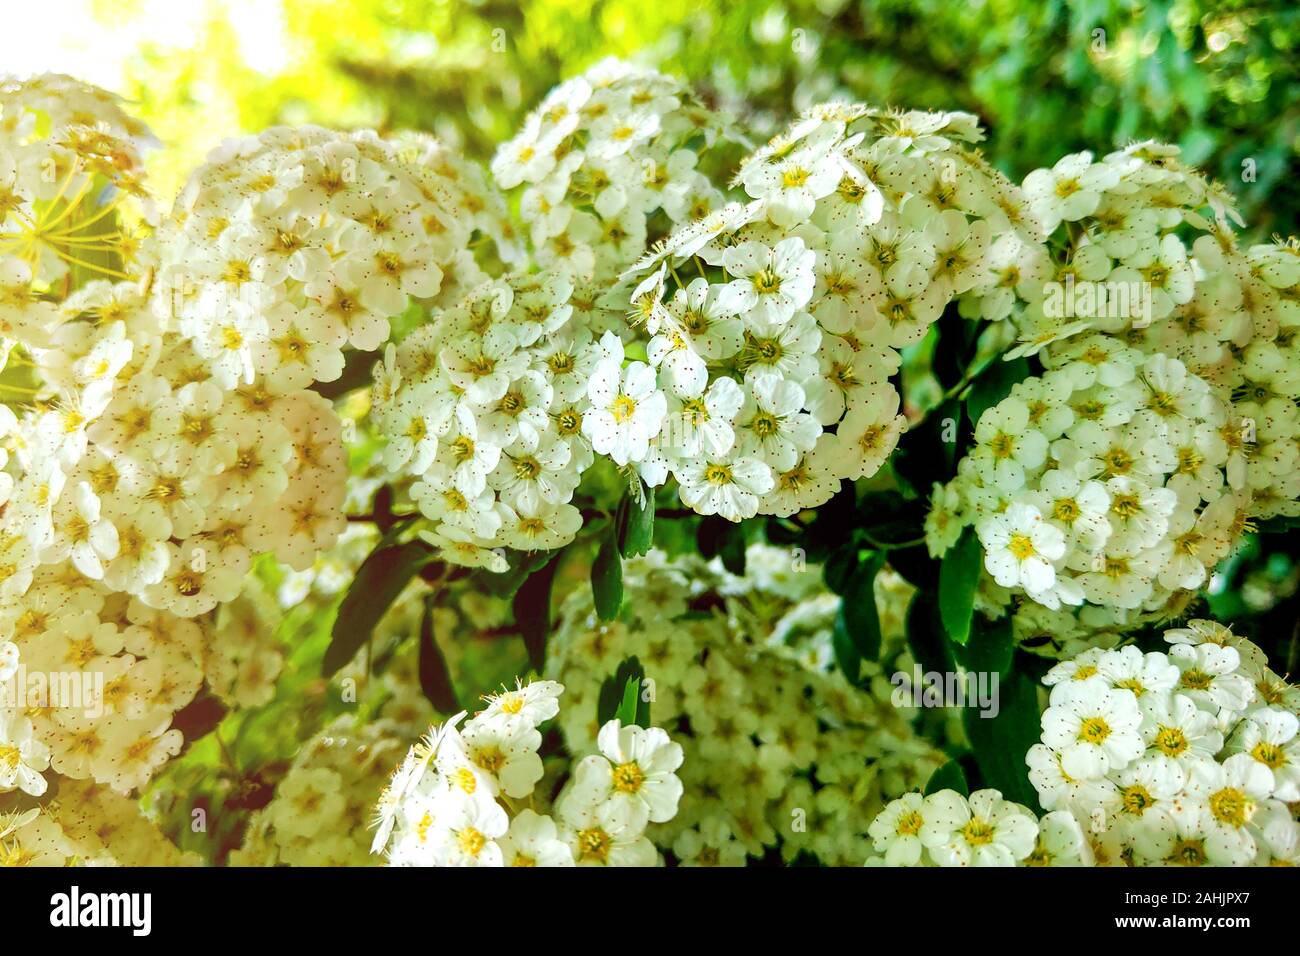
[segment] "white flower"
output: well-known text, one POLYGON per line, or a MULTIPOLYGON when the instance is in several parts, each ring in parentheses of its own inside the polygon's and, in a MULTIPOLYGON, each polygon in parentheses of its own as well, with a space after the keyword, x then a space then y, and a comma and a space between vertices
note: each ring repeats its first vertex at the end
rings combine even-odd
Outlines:
POLYGON ((505 811, 493 800, 484 793, 467 794, 456 788, 449 788, 439 797, 432 823, 432 832, 429 838, 434 859, 437 866, 503 866, 503 854, 497 840, 506 834, 510 823, 505 811))
POLYGON ((562 795, 557 808, 562 827, 561 835, 578 866, 628 866, 647 867, 655 865, 657 856, 654 846, 643 834, 644 828, 631 801, 604 801, 593 804, 577 799, 571 793, 562 795))
POLYGON ((919 836, 927 821, 925 813, 927 807, 933 808, 936 804, 928 802, 921 793, 910 793, 892 801, 873 819, 868 831, 877 852, 885 853, 885 862, 891 866, 914 866, 919 865, 924 847, 919 836))
POLYGON ((31 721, 18 713, 0 709, 0 793, 17 789, 33 797, 40 797, 46 792, 47 784, 41 772, 50 766, 50 752, 48 747, 34 736, 31 721))
POLYGON ((720 291, 716 308, 725 313, 744 316, 748 322, 777 326, 787 322, 810 301, 815 284, 814 268, 816 253, 806 247, 802 238, 792 237, 780 241, 772 248, 758 242, 746 242, 730 248, 723 255, 723 265, 729 274, 737 277, 720 291))
POLYGON ((569 848, 559 837, 556 823, 548 816, 538 814, 530 808, 524 808, 511 820, 508 832, 497 841, 502 853, 504 865, 512 867, 540 867, 573 866, 575 861, 569 848))
POLYGON ((739 457, 714 458, 704 456, 681 463, 674 471, 680 485, 679 494, 683 503, 703 515, 717 514, 733 522, 752 517, 757 513, 759 498, 773 488, 774 482, 771 468, 759 459, 739 457))
POLYGON ((1074 777, 1089 779, 1104 777, 1109 771, 1122 769, 1142 755, 1144 747, 1139 731, 1142 719, 1135 697, 1130 691, 1111 689, 1100 682, 1086 681, 1069 685, 1068 690, 1045 711, 1042 718, 1043 742, 1062 753, 1062 764, 1065 772, 1074 777))
POLYGON ((939 866, 1012 866, 1032 853, 1038 829, 1033 818, 1023 807, 1004 799, 998 790, 988 789, 973 792, 968 799, 951 790, 940 791, 925 798, 924 823, 919 838, 939 866))
POLYGON ((607 455, 620 466, 646 458, 651 439, 658 435, 667 413, 667 403, 664 394, 656 388, 654 370, 644 363, 631 361, 625 370, 620 368, 617 360, 608 359, 601 362, 592 377, 588 387, 588 396, 594 408, 583 417, 582 429, 598 453, 607 455))
POLYGON ((982 414, 975 430, 976 449, 971 455, 984 481, 1006 491, 1013 491, 1024 485, 1026 470, 1039 468, 1044 462, 1048 447, 1047 441, 1042 434, 1029 426, 1029 407, 1017 398, 1008 398, 982 414))
POLYGON ((1004 514, 991 515, 978 523, 977 530, 985 551, 985 567, 998 583, 1005 587, 1021 586, 1031 594, 1046 592, 1055 584, 1056 574, 1054 564, 1065 554, 1065 538, 1060 530, 1044 520, 1035 507, 1017 503, 1010 506, 1004 514))
POLYGON ((1300 729, 1300 720, 1292 712, 1270 707, 1249 713, 1232 741, 1232 749, 1248 755, 1268 770, 1272 776, 1271 797, 1292 804, 1300 799, 1300 738, 1296 737, 1300 729))
POLYGON ((646 822, 663 822, 675 816, 683 788, 675 772, 683 762, 682 748, 671 740, 663 729, 624 726, 615 718, 603 725, 596 740, 601 753, 587 756, 577 765, 572 798, 589 803, 606 802, 626 811, 628 821, 634 826, 644 827, 646 822))

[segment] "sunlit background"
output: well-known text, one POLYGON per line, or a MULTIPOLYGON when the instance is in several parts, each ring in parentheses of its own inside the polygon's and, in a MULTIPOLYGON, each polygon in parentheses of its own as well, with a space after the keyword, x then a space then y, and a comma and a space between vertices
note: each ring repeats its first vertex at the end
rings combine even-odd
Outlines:
POLYGON ((1297 73, 1300 9, 1286 0, 1258 3, 1187 0, 1046 2, 1037 0, 655 0, 91 0, 7 4, 0 59, 6 72, 66 71, 126 95, 170 149, 155 155, 154 183, 163 194, 221 137, 281 122, 431 130, 479 155, 488 155, 534 101, 560 78, 606 55, 631 56, 685 74, 720 102, 757 104, 760 122, 775 124, 804 102, 836 94, 887 104, 962 108, 977 113, 989 128, 995 162, 1016 177, 1072 148, 1104 148, 1147 136, 1171 140, 1233 187, 1264 234, 1293 226, 1299 191, 1283 188, 1295 175, 1300 132, 1300 78, 1297 73))

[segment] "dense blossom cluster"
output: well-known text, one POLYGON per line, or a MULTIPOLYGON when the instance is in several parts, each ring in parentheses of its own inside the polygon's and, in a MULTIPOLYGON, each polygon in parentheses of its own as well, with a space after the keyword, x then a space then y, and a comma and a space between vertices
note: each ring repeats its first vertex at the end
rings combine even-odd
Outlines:
MULTIPOLYGON (((180 812, 190 753, 161 785, 155 778, 206 715, 229 708, 248 737, 207 779, 227 810, 275 793, 248 821, 221 824, 218 858, 265 865, 744 865, 750 861, 950 865, 1251 864, 1300 862, 1300 699, 1253 645, 1207 620, 1168 632, 1169 651, 1142 653, 1125 632, 1182 615, 1258 519, 1300 516, 1300 248, 1295 241, 1240 247, 1228 196, 1160 143, 1068 157, 1014 185, 984 161, 975 117, 823 103, 759 148, 678 80, 609 60, 553 90, 484 171, 428 137, 279 127, 217 147, 160 219, 143 184, 145 130, 107 94, 59 75, 0 84, 0 795, 22 812, 0 814, 0 864, 189 864, 139 808, 180 812), (918 544, 870 541, 881 651, 845 678, 844 608, 800 552, 750 545, 745 576, 657 551, 619 563, 621 610, 604 621, 585 586, 559 604, 542 677, 438 724, 383 780, 432 713, 422 666, 442 663, 453 685, 491 687, 525 667, 510 580, 426 563, 368 626, 366 650, 328 681, 316 679, 320 648, 343 592, 372 548, 422 537, 447 564, 507 571, 509 554, 562 549, 625 496, 663 487, 695 514, 737 522, 763 515, 791 535, 844 485, 878 475, 908 426, 896 385, 905 352, 923 361, 943 321, 982 323, 980 359, 1001 351, 1030 372, 974 421, 974 444, 947 485, 934 485, 924 537, 932 558, 979 543, 978 611, 1010 618, 1020 645, 1060 657, 1028 768, 1044 817, 994 791, 915 793, 947 759, 926 736, 965 746, 953 711, 916 712, 890 692, 914 662, 903 631, 915 589, 881 562, 918 544), (603 719, 602 686, 634 657, 654 727, 603 719), (295 648, 280 633, 288 616, 326 621, 295 648), (335 403, 373 365, 373 390, 335 403), (377 805, 378 836, 363 844, 365 819, 377 805)), ((586 559, 552 565, 561 581, 586 559)), ((949 400, 981 374, 972 364, 949 400)))
POLYGON ((1240 426, 1211 388, 1177 360, 1158 353, 1146 355, 1116 339, 1094 334, 1071 340, 1071 349, 1053 352, 1052 368, 1015 386, 1008 397, 982 415, 976 427, 974 448, 960 463, 957 478, 944 488, 936 486, 928 526, 932 554, 950 548, 965 525, 973 525, 985 552, 985 567, 998 589, 1026 597, 1050 610, 1089 603, 1090 624, 1099 626, 1136 611, 1158 612, 1175 605, 1188 590, 1197 590, 1239 537, 1249 516, 1249 500, 1229 440, 1240 426))
POLYGON ((1259 648, 1211 620, 1191 620, 1186 627, 1166 631, 1169 652, 1143 652, 1135 646, 1088 650, 1055 666, 1043 680, 1051 689, 1049 706, 1042 716, 1042 740, 1028 752, 1029 777, 1047 814, 1041 818, 990 789, 972 794, 968 800, 950 789, 929 795, 911 794, 891 803, 870 826, 875 848, 888 865, 1143 865, 1213 866, 1294 865, 1300 857, 1300 827, 1293 814, 1300 797, 1300 691, 1270 670, 1259 648))
POLYGON ((505 239, 503 211, 475 169, 430 141, 389 142, 369 132, 342 134, 314 127, 274 128, 253 137, 227 141, 191 176, 161 232, 160 307, 168 311, 217 384, 228 391, 258 379, 275 396, 341 375, 345 348, 373 352, 389 338, 391 318, 405 311, 410 297, 433 300, 441 291, 445 271, 458 279, 463 269, 475 269, 467 248, 476 230, 505 239))
POLYGON ((273 800, 250 820, 242 847, 231 854, 230 864, 241 866, 365 866, 371 861, 365 826, 395 764, 399 761, 411 735, 419 732, 411 725, 389 719, 386 714, 365 722, 350 714, 335 719, 301 747, 287 773, 277 783, 273 800))
MULTIPOLYGON (((1023 608, 1025 633, 1050 619, 1061 636, 1080 625, 1060 605, 1085 606, 1079 617, 1083 631, 1173 615, 1256 519, 1300 510, 1300 364, 1294 331, 1299 325, 1300 256, 1294 243, 1258 245, 1242 252, 1231 227, 1236 217, 1221 189, 1181 162, 1177 147, 1138 143, 1095 162, 1089 153, 1074 154, 1025 178, 1024 193, 1035 215, 1053 234, 1047 243, 1026 246, 1017 262, 1007 266, 1025 306, 1008 314, 1021 341, 1007 356, 1037 355, 1046 371, 1015 386, 1010 397, 984 413, 976 427, 976 445, 951 483, 935 489, 927 532, 932 555, 945 552, 968 524, 975 526, 985 550, 990 604, 1006 604, 1004 588, 1042 606, 1023 608)), ((978 315, 996 319, 980 300, 978 315)))
POLYGON ((20 813, 0 814, 0 867, 45 866, 196 866, 201 862, 195 853, 181 853, 154 823, 144 816, 137 802, 105 788, 83 781, 67 781, 62 786, 57 800, 20 813))
POLYGON ((599 622, 588 594, 573 594, 566 603, 549 651, 547 673, 564 682, 570 701, 558 720, 570 751, 583 753, 599 735, 593 714, 601 682, 626 657, 635 656, 644 666, 652 719, 670 729, 685 753, 682 809, 671 823, 651 829, 652 840, 684 865, 738 865, 774 852, 788 862, 805 853, 828 865, 858 862, 866 855, 865 828, 886 800, 922 783, 942 761, 941 754, 915 735, 908 721, 915 711, 893 707, 884 677, 865 693, 852 689, 838 672, 824 670, 834 605, 816 596, 817 571, 792 571, 789 553, 757 547, 750 550, 756 571, 739 579, 694 558, 667 563, 656 552, 626 566, 627 609, 616 622, 599 622))
POLYGON ((521 189, 520 210, 536 262, 541 268, 566 273, 574 280, 576 301, 593 300, 601 289, 643 254, 667 226, 699 219, 721 206, 724 196, 700 162, 724 142, 738 138, 724 117, 706 107, 681 80, 608 59, 556 87, 526 119, 518 135, 500 147, 490 167, 496 182, 503 190, 521 189))
POLYGON ((462 725, 463 713, 435 728, 407 755, 379 802, 375 852, 386 851, 393 866, 651 866, 657 862, 656 848, 645 835, 647 824, 668 822, 676 814, 683 787, 676 773, 683 760, 682 748, 661 729, 624 725, 616 718, 605 723, 598 736, 597 751, 576 762, 553 807, 554 816, 534 810, 534 790, 545 775, 538 726, 558 714, 563 686, 553 681, 534 681, 488 699, 488 706, 462 725))
POLYGON ((832 103, 814 110, 743 161, 734 183, 749 196, 677 230, 642 259, 618 293, 629 301, 632 321, 645 335, 649 368, 629 367, 625 380, 640 390, 639 404, 657 403, 645 420, 620 423, 618 412, 629 389, 593 379, 592 400, 607 429, 630 435, 636 442, 605 442, 617 464, 634 464, 652 487, 673 476, 683 502, 698 512, 738 520, 760 514, 784 516, 827 502, 843 481, 873 476, 893 450, 906 423, 890 376, 900 367, 899 350, 920 341, 950 300, 1000 282, 990 265, 997 244, 1028 242, 1034 230, 1019 190, 989 168, 969 145, 983 137, 971 116, 955 113, 898 113, 832 103))
POLYGON ((545 550, 571 541, 582 521, 570 502, 583 472, 599 454, 656 488, 672 478, 687 507, 736 521, 759 514, 787 515, 825 503, 844 480, 870 476, 882 466, 906 425, 890 376, 900 365, 899 349, 917 342, 954 297, 1005 288, 992 250, 1030 243, 1036 230, 1022 195, 967 146, 982 136, 966 114, 889 113, 851 105, 818 109, 743 161, 730 193, 716 187, 698 170, 689 136, 712 142, 715 124, 673 80, 605 65, 557 89, 493 163, 503 187, 529 181, 522 208, 543 271, 486 282, 405 341, 376 370, 376 410, 390 468, 418 479, 411 491, 426 517, 439 522, 431 537, 452 562, 503 568, 502 547, 545 550), (583 235, 615 221, 628 236, 596 243, 611 259, 572 261, 583 235), (619 259, 622 249, 647 247, 647 216, 661 207, 678 226, 646 254, 619 259), (548 255, 558 235, 569 255, 548 255))

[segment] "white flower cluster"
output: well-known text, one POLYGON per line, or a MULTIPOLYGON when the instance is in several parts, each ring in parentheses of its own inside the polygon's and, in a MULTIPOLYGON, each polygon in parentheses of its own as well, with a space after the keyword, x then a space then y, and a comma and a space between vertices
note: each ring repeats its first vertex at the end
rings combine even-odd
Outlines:
POLYGON ((1144 652, 1132 645, 1110 650, 1093 648, 1055 666, 1043 680, 1051 689, 1049 706, 1042 716, 1042 741, 1027 752, 1028 773, 1046 813, 1042 818, 991 789, 964 798, 950 789, 925 796, 915 792, 893 802, 873 821, 869 830, 879 855, 870 864, 964 866, 1201 866, 1294 865, 1300 858, 1300 827, 1294 815, 1300 804, 1300 690, 1271 671, 1260 648, 1213 621, 1191 620, 1187 627, 1166 631, 1170 652, 1144 652))
POLYGON ((576 762, 554 806, 554 816, 515 806, 517 801, 530 800, 545 773, 538 725, 557 715, 563 686, 553 681, 535 681, 487 699, 489 705, 460 727, 464 712, 436 728, 407 755, 380 801, 374 852, 386 851, 393 866, 654 866, 659 856, 644 831, 649 823, 664 823, 675 816, 684 786, 676 774, 683 761, 682 749, 661 729, 624 725, 616 718, 604 724, 598 736, 598 751, 576 762))
POLYGON ((1252 514, 1265 516, 1300 513, 1300 476, 1296 472, 1300 431, 1300 344, 1294 331, 1300 327, 1300 249, 1293 240, 1240 248, 1231 224, 1242 225, 1224 189, 1183 163, 1177 147, 1148 142, 1135 144, 1094 164, 1088 152, 1066 157, 1052 169, 1032 172, 1023 185, 1038 215, 1049 221, 1065 220, 1069 239, 1052 249, 1043 287, 1017 320, 1023 331, 1040 329, 1030 349, 1047 342, 1049 353, 1071 347, 1064 339, 1090 329, 1117 335, 1141 351, 1171 355, 1209 384, 1244 427, 1232 445, 1236 485, 1250 490, 1252 514))
POLYGON ((64 781, 56 800, 20 813, 0 814, 0 867, 124 866, 135 867, 198 866, 201 862, 196 854, 181 852, 141 810, 138 802, 85 781, 64 781))
POLYGON ((516 137, 501 146, 490 167, 498 185, 507 191, 523 186, 519 210, 540 267, 568 274, 578 287, 578 298, 586 298, 638 259, 655 236, 652 218, 659 212, 671 224, 700 218, 720 206, 724 195, 698 167, 702 156, 730 135, 725 121, 701 104, 687 85, 674 78, 609 59, 553 89, 527 119, 516 137))
POLYGON ((386 710, 379 719, 361 720, 349 713, 335 719, 303 745, 286 774, 277 783, 274 799, 252 816, 241 847, 230 855, 231 866, 366 866, 373 860, 366 837, 366 824, 396 762, 400 759, 413 728, 403 723, 392 721, 386 710))
POLYGON ((405 311, 410 297, 427 300, 439 295, 445 269, 455 272, 473 263, 466 251, 475 230, 500 235, 502 212, 471 167, 429 141, 411 140, 405 148, 367 132, 342 134, 315 127, 273 128, 256 136, 224 142, 191 176, 160 233, 162 309, 168 309, 217 384, 229 391, 258 377, 274 395, 338 378, 344 367, 344 347, 373 352, 389 338, 391 318, 405 311))
POLYGON ((682 776, 686 791, 679 814, 669 825, 651 828, 650 838, 681 865, 736 866, 772 855, 789 862, 804 854, 831 866, 860 861, 870 849, 862 834, 885 800, 920 785, 942 762, 942 756, 912 731, 909 711, 892 706, 889 685, 882 679, 868 693, 851 688, 839 673, 822 670, 821 654, 807 655, 795 632, 819 631, 836 609, 817 598, 817 571, 776 573, 778 550, 751 547, 750 561, 769 570, 739 579, 694 558, 665 563, 658 551, 624 564, 625 610, 616 622, 599 622, 585 589, 567 598, 548 646, 547 674, 564 682, 570 699, 558 720, 570 752, 587 750, 599 734, 593 716, 602 680, 632 655, 643 664, 653 720, 671 729, 686 755, 682 776), (790 621, 767 640, 766 630, 777 620, 790 621))
POLYGON ((1025 179, 1024 190, 1038 216, 1066 235, 1021 275, 1029 305, 1017 319, 1024 353, 1046 345, 1049 352, 1071 347, 1061 341, 1088 330, 1116 334, 1146 353, 1163 353, 1182 361, 1193 374, 1210 384, 1246 428, 1233 448, 1252 499, 1252 513, 1265 516, 1300 512, 1300 445, 1300 344, 1295 333, 1300 326, 1300 247, 1292 240, 1240 248, 1232 224, 1242 225, 1222 187, 1183 163, 1177 147, 1143 141, 1095 162, 1088 152, 1065 157, 1050 170, 1037 170, 1025 179))
POLYGON ((928 795, 913 792, 891 802, 870 824, 869 832, 876 852, 884 855, 867 858, 867 866, 1067 866, 1090 865, 1090 846, 1077 820, 1065 811, 1051 813, 1038 820, 1026 806, 1005 799, 997 789, 983 789, 966 796, 947 788, 928 795))
POLYGON ((788 515, 827 501, 843 481, 876 473, 906 425, 888 378, 899 366, 899 348, 917 342, 953 298, 999 285, 990 250, 1031 242, 1036 228, 1018 191, 965 145, 981 138, 971 116, 888 112, 834 105, 813 112, 744 162, 736 178, 752 201, 731 203, 697 168, 690 137, 713 143, 715 126, 678 85, 665 78, 606 65, 554 91, 493 164, 502 186, 530 182, 522 208, 545 272, 486 283, 403 343, 377 371, 376 406, 391 468, 420 479, 412 491, 425 516, 440 522, 432 539, 452 562, 502 568, 500 548, 549 549, 571 541, 582 520, 568 503, 583 471, 600 454, 657 488, 672 476, 687 507, 735 521, 761 514, 788 515), (647 247, 647 216, 660 208, 681 225, 611 288, 614 273, 647 247), (573 263, 587 240, 611 258, 573 263), (610 311, 630 311, 632 326, 609 323, 610 311), (599 233, 621 221, 619 241, 599 233), (549 255, 557 240, 567 254, 549 255))
MULTIPOLYGON (((206 673, 222 688, 239 653, 210 652, 207 614, 239 595, 255 554, 268 551, 293 568, 304 568, 342 532, 347 469, 341 422, 327 399, 301 387, 313 380, 251 361, 263 312, 242 311, 236 295, 220 306, 222 293, 257 284, 259 310, 293 283, 288 273, 330 261, 329 244, 361 249, 320 226, 329 218, 322 206, 307 221, 274 206, 277 194, 291 204, 326 189, 328 149, 298 165, 299 190, 285 155, 258 154, 234 173, 214 162, 192 182, 175 218, 143 244, 130 233, 123 196, 140 191, 138 148, 114 132, 135 130, 106 95, 47 77, 24 84, 4 82, 0 105, 0 335, 7 364, 0 392, 0 639, 18 647, 22 668, 14 714, 5 714, 4 745, 21 754, 25 790, 44 790, 44 763, 72 779, 90 778, 124 792, 142 785, 182 744, 171 717, 195 696, 206 673), (160 269, 174 278, 188 270, 204 284, 191 301, 158 276, 160 269), (271 234, 296 247, 282 256, 272 250, 271 234), (278 208, 277 232, 257 217, 278 208), (55 699, 62 688, 75 688, 76 699, 55 699)), ((281 339, 286 363, 317 339, 281 339)), ((357 177, 380 176, 358 159, 357 177)), ((268 660, 247 665, 249 678, 268 660)))
POLYGON ((1136 647, 1088 651, 1053 668, 1043 681, 1051 687, 1050 705, 1042 717, 1042 741, 1028 752, 1029 775, 1045 809, 1068 811, 1086 827, 1098 863, 1240 866, 1300 862, 1300 826, 1292 815, 1300 801, 1300 691, 1270 670, 1261 649, 1213 621, 1191 620, 1186 627, 1165 632, 1170 651, 1143 653, 1136 647))
POLYGON ((595 461, 586 425, 588 383, 598 367, 619 368, 623 344, 611 333, 594 343, 590 330, 571 320, 573 284, 566 274, 546 272, 487 281, 395 346, 389 346, 383 363, 377 364, 371 418, 387 440, 383 462, 389 470, 416 478, 409 492, 424 516, 437 524, 426 535, 452 563, 504 570, 507 562, 498 549, 541 550, 557 548, 571 541, 583 522, 577 509, 569 504, 582 474, 595 461))
POLYGON ((1164 609, 1186 592, 1198 588, 1239 537, 1249 514, 1249 500, 1233 456, 1239 424, 1206 383, 1190 373, 1180 361, 1158 353, 1148 355, 1102 334, 1087 334, 1052 352, 1047 372, 1013 386, 1009 396, 979 417, 973 450, 959 463, 957 478, 945 486, 935 486, 926 532, 931 554, 944 554, 966 526, 973 525, 984 549, 984 566, 998 587, 1052 609, 1089 603, 1093 624, 1164 609))
MULTIPOLYGON (((1006 604, 1005 588, 1051 610, 1084 604, 1080 617, 1085 630, 1173 616, 1257 517, 1300 511, 1300 355, 1294 330, 1300 327, 1300 258, 1295 243, 1262 245, 1240 252, 1229 220, 1236 218, 1219 187, 1182 163, 1175 147, 1140 142, 1094 163, 1089 153, 1076 154, 1027 177, 1023 188, 1036 217, 1058 234, 1009 268, 1025 307, 1012 317, 1022 342, 1007 357, 1037 354, 1046 371, 1013 387, 1010 397, 983 413, 976 427, 976 447, 959 465, 957 479, 935 490, 926 534, 932 555, 942 555, 968 524, 978 530, 994 585, 984 587, 991 605, 1006 604)), ((1074 625, 1072 613, 1049 615, 1061 637, 1074 625)), ((1036 628, 1043 613, 1031 608, 1025 630, 1036 628)))
MULTIPOLYGON (((613 455, 619 465, 634 463, 652 487, 673 474, 683 502, 698 512, 738 520, 759 514, 786 515, 825 503, 844 481, 871 476, 883 465, 905 427, 898 394, 888 380, 900 365, 899 349, 919 342, 950 301, 1000 282, 992 269, 994 248, 1031 242, 1035 229, 1017 189, 989 168, 969 145, 982 135, 967 114, 885 112, 858 106, 829 104, 815 109, 744 161, 735 179, 749 197, 678 229, 643 258, 626 280, 633 321, 649 335, 643 390, 656 400, 656 412, 632 449, 613 455)), ((616 420, 624 390, 605 388, 591 397, 616 420)))

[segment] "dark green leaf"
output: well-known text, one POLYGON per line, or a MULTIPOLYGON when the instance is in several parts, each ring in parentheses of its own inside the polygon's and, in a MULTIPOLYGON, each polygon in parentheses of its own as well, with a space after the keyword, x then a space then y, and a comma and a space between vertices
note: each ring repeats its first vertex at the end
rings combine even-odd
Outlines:
POLYGON ((628 557, 647 554, 653 544, 655 509, 655 490, 641 482, 642 498, 640 505, 631 492, 625 494, 619 506, 616 518, 619 549, 623 557, 628 557))
POLYGON ((554 551, 543 551, 529 552, 508 550, 506 554, 509 567, 505 572, 480 571, 476 576, 476 581, 481 583, 484 589, 495 596, 507 599, 512 598, 517 591, 532 574, 546 565, 554 555, 554 551))
POLYGON ((874 661, 879 657, 882 637, 874 589, 875 579, 884 562, 883 554, 876 554, 859 566, 849 579, 841 605, 841 614, 850 639, 861 658, 868 661, 874 661))
POLYGON ((435 639, 432 602, 426 601, 420 629, 419 642, 418 674, 420 685, 426 697, 436 710, 444 714, 452 714, 460 710, 451 675, 443 654, 435 639))
POLYGON ((832 632, 832 647, 837 664, 851 684, 857 686, 861 680, 861 656, 849 633, 847 624, 844 618, 843 607, 835 616, 832 632))
POLYGON ((946 640, 938 614, 938 602, 935 593, 927 591, 918 591, 912 599, 906 618, 907 641, 911 654, 922 672, 945 672, 953 668, 952 645, 946 640))
POLYGON ((964 772, 960 764, 956 760, 951 760, 933 772, 926 785, 924 791, 926 796, 944 790, 953 790, 964 796, 969 796, 969 786, 964 772))
POLYGON ((548 563, 530 575, 516 591, 513 602, 514 617, 526 648, 531 666, 540 673, 544 665, 546 643, 551 624, 551 596, 555 574, 563 552, 556 552, 548 563))
POLYGON ((323 657, 322 672, 328 678, 349 662, 370 637, 375 626, 404 588, 421 569, 435 559, 434 552, 422 541, 417 540, 401 544, 379 544, 363 561, 338 609, 331 633, 331 641, 323 657))
POLYGON ((823 565, 823 578, 827 586, 832 592, 842 595, 846 592, 850 580, 860 564, 859 548, 852 543, 830 553, 823 565))
POLYGON ((982 566, 982 547, 973 528, 966 528, 958 542, 943 556, 939 576, 939 603, 941 619, 948 636, 958 644, 965 644, 969 637, 976 591, 982 566))
POLYGON ((591 570, 591 578, 595 608, 601 620, 612 620, 616 618, 621 608, 623 598, 622 565, 614 535, 610 533, 603 538, 591 570))
POLYGON ((966 399, 967 413, 973 426, 976 425, 984 412, 1000 402, 1009 395, 1012 387, 1029 376, 1030 368, 1026 358, 1019 357, 1010 361, 996 360, 973 383, 966 399))
POLYGON ((999 681, 997 689, 998 711, 995 717, 982 717, 980 707, 967 707, 963 712, 963 722, 984 786, 999 789, 1005 798, 1023 804, 1036 812, 1040 810, 1036 793, 1027 776, 1026 755, 1029 748, 1039 740, 1041 727, 1036 683, 1023 674, 1013 671, 1008 677, 999 681))
POLYGON ((980 615, 975 615, 972 624, 970 638, 966 645, 953 645, 953 652, 956 659, 966 670, 974 672, 995 672, 1005 675, 1010 668, 1015 647, 1011 617, 1008 613, 998 620, 989 620, 980 615))
POLYGON ((624 724, 633 724, 643 727, 650 727, 650 707, 643 694, 645 675, 644 669, 637 657, 633 656, 622 661, 613 675, 602 682, 598 698, 597 710, 598 724, 603 726, 609 720, 617 718, 624 724))
POLYGON ((903 548, 893 549, 888 554, 888 564, 909 583, 920 589, 934 591, 938 584, 939 562, 931 558, 925 544, 903 548))

